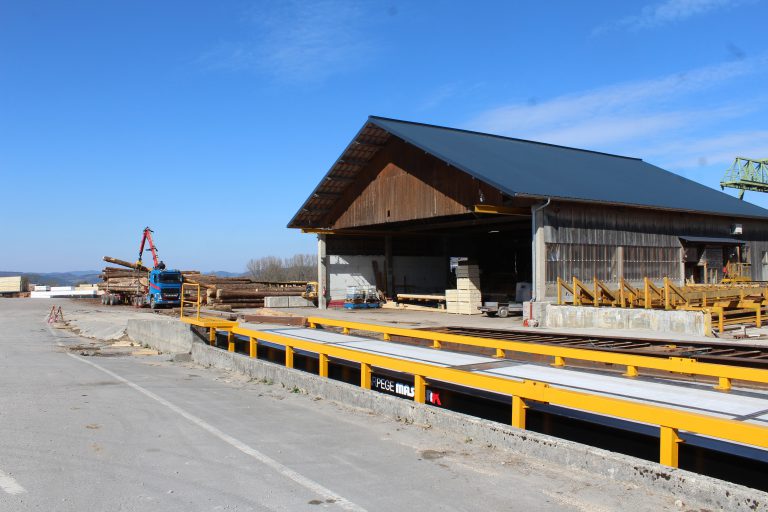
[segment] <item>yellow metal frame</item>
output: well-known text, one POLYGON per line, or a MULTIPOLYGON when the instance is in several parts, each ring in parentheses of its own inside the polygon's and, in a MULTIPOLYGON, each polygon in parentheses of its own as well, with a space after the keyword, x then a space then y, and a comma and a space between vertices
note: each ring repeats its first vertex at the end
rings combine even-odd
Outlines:
POLYGON ((567 359, 615 365, 627 367, 627 376, 637 376, 639 368, 708 377, 720 379, 737 380, 768 384, 768 370, 700 362, 691 358, 670 357, 666 358, 616 353, 587 349, 564 347, 509 340, 500 340, 379 325, 354 322, 317 317, 308 317, 310 327, 321 325, 343 328, 347 332, 352 329, 362 331, 383 334, 386 341, 393 336, 400 336, 431 341, 433 347, 441 347, 442 343, 446 343, 494 349, 505 352, 510 351, 552 357, 555 366, 564 366, 567 359))
MULTIPOLYGON (((237 326, 222 328, 234 344, 233 335, 245 336, 253 345, 255 339, 283 346, 285 350, 287 367, 293 367, 293 355, 296 349, 318 354, 321 376, 326 378, 330 357, 361 364, 361 387, 370 389, 371 368, 377 367, 414 375, 415 402, 423 404, 426 400, 426 388, 428 381, 436 381, 503 394, 511 397, 511 424, 518 428, 525 428, 527 403, 531 401, 548 403, 592 413, 660 426, 660 463, 674 467, 678 466, 678 445, 682 440, 678 432, 687 432, 768 449, 768 428, 757 425, 695 413, 593 394, 556 388, 544 383, 529 380, 517 381, 414 361, 403 360, 394 357, 360 351, 339 345, 330 345, 237 326)), ((342 322, 316 318, 310 318, 313 325, 342 322)), ((346 323, 349 328, 367 327, 381 329, 382 327, 363 324, 346 323)), ((390 334, 403 334, 407 329, 387 328, 390 334)), ((440 333, 431 333, 432 338, 440 333)), ((439 335, 450 338, 454 335, 439 335)), ((252 348, 250 354, 255 357, 252 348)))
POLYGON ((531 216, 531 212, 530 208, 497 206, 485 204, 475 204, 473 208, 474 213, 487 214, 504 215, 527 216, 531 216))
POLYGON ((198 320, 201 318, 200 312, 201 306, 201 289, 200 284, 185 283, 181 285, 180 315, 183 319, 185 316, 185 305, 194 306, 194 318, 198 320), (186 300, 186 291, 191 289, 195 289, 195 300, 186 300))
POLYGON ((701 311, 706 314, 708 325, 715 325, 722 334, 725 325, 751 323, 761 327, 765 308, 768 313, 768 287, 753 282, 703 285, 697 284, 681 287, 675 286, 669 278, 665 277, 661 287, 657 286, 648 277, 644 278, 642 289, 635 289, 622 278, 616 291, 594 277, 592 286, 574 277, 570 283, 558 277, 556 283, 558 305, 571 304, 577 306, 618 306, 624 308, 642 307, 648 309, 655 309, 701 311), (566 299, 564 292, 570 293, 573 298, 569 303, 566 299))
MULTIPOLYGON (((208 317, 202 316, 201 311, 202 300, 201 297, 201 285, 194 283, 182 283, 181 294, 180 321, 205 328, 226 327, 235 326, 237 322, 215 317, 208 317), (193 295, 196 300, 187 300, 185 292, 192 289, 195 290, 193 295), (185 305, 193 307, 192 312, 188 314, 188 309, 185 310, 185 305)), ((215 344, 215 338, 210 338, 211 344, 215 344)))

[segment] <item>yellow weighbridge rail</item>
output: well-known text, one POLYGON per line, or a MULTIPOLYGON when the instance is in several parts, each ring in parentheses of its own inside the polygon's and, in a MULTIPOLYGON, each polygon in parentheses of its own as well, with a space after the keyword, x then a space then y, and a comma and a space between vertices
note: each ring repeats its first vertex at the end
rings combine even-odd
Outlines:
MULTIPOLYGON (((295 349, 318 354, 320 377, 328 377, 329 357, 359 363, 361 372, 361 388, 370 389, 372 368, 377 367, 414 375, 415 402, 425 403, 427 380, 433 380, 510 396, 512 426, 523 429, 526 425, 526 410, 530 401, 547 403, 660 427, 660 463, 678 468, 678 445, 682 441, 678 432, 688 432, 768 449, 768 428, 757 425, 691 412, 553 387, 545 383, 528 380, 518 381, 360 351, 355 349, 305 340, 279 334, 240 327, 237 322, 200 316, 199 301, 186 301, 186 305, 194 305, 196 311, 190 316, 188 308, 182 308, 181 322, 209 329, 210 344, 216 346, 216 331, 227 332, 228 350, 235 353, 235 335, 248 339, 250 358, 256 358, 259 340, 285 347, 285 366, 292 369, 295 349)), ((757 382, 768 382, 766 371, 696 362, 690 359, 669 358, 669 367, 661 368, 657 365, 661 360, 647 357, 605 353, 581 349, 571 349, 428 332, 310 317, 310 326, 324 325, 342 327, 347 334, 352 329, 382 333, 387 340, 392 334, 433 340, 435 348, 440 348, 440 343, 446 342, 555 356, 555 364, 562 367, 564 357, 610 363, 605 357, 618 358, 630 368, 649 368, 711 376, 726 379, 739 379, 757 382)))

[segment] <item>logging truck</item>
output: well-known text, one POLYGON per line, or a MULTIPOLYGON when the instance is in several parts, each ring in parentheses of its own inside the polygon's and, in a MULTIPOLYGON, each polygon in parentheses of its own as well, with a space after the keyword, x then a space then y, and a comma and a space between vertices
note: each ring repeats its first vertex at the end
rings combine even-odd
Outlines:
POLYGON ((137 262, 131 263, 104 256, 104 260, 130 268, 135 271, 135 277, 129 285, 111 289, 108 282, 106 291, 102 296, 102 303, 106 305, 129 304, 138 307, 148 306, 153 309, 160 307, 168 307, 181 306, 181 289, 183 277, 179 270, 167 270, 164 262, 159 260, 156 247, 152 239, 152 230, 147 226, 143 232, 139 253, 139 258, 137 262), (142 258, 147 242, 149 246, 148 250, 152 253, 154 268, 150 270, 142 264, 142 258))
POLYGON ((103 305, 127 304, 142 307, 148 306, 153 309, 161 307, 178 307, 180 303, 181 284, 184 280, 181 272, 177 270, 153 269, 147 274, 139 271, 139 275, 146 275, 147 277, 137 277, 134 284, 126 289, 122 286, 110 289, 109 283, 101 299, 103 305))

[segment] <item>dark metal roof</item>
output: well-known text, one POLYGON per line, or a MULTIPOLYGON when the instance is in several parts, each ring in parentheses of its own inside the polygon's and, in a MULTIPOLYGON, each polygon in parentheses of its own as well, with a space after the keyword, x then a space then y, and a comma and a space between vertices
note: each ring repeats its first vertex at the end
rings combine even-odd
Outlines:
POLYGON ((637 159, 475 132, 376 117, 369 117, 370 122, 485 182, 495 186, 504 192, 513 195, 557 198, 729 215, 768 218, 768 210, 764 209, 637 159))
POLYGON ((392 135, 397 137, 511 196, 558 199, 741 217, 768 218, 767 210, 647 163, 639 159, 483 133, 371 116, 322 181, 290 222, 288 227, 316 227, 349 183, 392 135))

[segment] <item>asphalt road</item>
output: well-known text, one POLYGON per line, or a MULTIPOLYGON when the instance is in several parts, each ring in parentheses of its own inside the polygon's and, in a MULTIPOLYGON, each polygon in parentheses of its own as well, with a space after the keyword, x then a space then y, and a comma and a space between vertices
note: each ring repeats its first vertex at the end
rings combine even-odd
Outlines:
POLYGON ((263 382, 253 382, 226 372, 168 360, 167 356, 132 355, 129 349, 112 357, 80 355, 84 340, 66 331, 50 328, 44 321, 51 302, 28 299, 0 299, 0 458, 0 511, 177 511, 346 510, 357 511, 434 510, 539 511, 678 510, 674 497, 497 450, 445 433, 393 421, 263 382))

